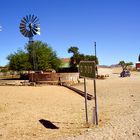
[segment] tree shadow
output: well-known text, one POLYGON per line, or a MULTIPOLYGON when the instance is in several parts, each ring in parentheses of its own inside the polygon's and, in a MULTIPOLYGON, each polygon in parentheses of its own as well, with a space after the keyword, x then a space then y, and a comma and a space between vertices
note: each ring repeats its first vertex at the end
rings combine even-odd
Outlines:
POLYGON ((20 78, 1 78, 0 80, 20 80, 20 78))
POLYGON ((52 129, 59 129, 59 127, 58 127, 51 122, 47 120, 41 119, 39 121, 45 128, 52 129))

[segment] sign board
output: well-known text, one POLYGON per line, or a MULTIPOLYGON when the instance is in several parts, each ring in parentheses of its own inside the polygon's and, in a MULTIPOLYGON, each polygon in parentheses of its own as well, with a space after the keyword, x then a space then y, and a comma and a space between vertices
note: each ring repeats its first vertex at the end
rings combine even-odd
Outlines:
POLYGON ((80 61, 79 68, 79 72, 81 77, 85 77, 95 79, 96 77, 96 65, 95 61, 80 61))

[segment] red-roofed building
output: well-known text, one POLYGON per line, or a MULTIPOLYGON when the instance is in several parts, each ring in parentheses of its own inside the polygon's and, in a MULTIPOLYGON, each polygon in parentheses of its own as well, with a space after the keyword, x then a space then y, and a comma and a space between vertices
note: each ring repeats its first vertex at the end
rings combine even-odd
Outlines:
POLYGON ((61 68, 69 68, 70 66, 70 58, 61 58, 62 63, 61 68))
POLYGON ((139 54, 138 61, 136 64, 136 70, 140 70, 140 56, 139 54))

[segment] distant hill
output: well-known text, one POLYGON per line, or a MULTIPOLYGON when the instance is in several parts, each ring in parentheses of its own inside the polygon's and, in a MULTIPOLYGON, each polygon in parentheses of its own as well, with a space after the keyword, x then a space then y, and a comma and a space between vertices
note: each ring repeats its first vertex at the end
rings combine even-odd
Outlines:
POLYGON ((118 64, 114 64, 112 65, 98 65, 99 68, 109 68, 120 67, 120 65, 118 64))
POLYGON ((116 67, 120 67, 120 65, 118 64, 114 64, 109 66, 112 68, 116 67))
POLYGON ((98 68, 110 68, 110 66, 106 65, 98 65, 98 68))

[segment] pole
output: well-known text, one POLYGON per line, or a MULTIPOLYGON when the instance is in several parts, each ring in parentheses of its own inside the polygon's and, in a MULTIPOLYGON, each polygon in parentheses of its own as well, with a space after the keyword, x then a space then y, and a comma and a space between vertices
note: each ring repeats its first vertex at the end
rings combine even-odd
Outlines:
POLYGON ((86 79, 84 77, 84 86, 85 98, 85 109, 86 119, 86 123, 88 126, 88 118, 87 105, 87 98, 86 85, 86 79))
MULTIPOLYGON (((97 60, 96 47, 96 42, 94 42, 95 55, 95 59, 97 60)), ((98 69, 96 65, 96 71, 98 77, 98 69)), ((96 61, 95 60, 95 62, 96 62, 96 61)))
MULTIPOLYGON (((94 123, 94 118, 95 116, 96 125, 98 125, 98 120, 97 107, 97 102, 96 89, 96 79, 94 79, 94 96, 95 100, 94 98, 95 103, 93 104, 95 104, 95 108, 93 108, 93 125, 94 123)), ((97 58, 96 53, 96 42, 94 42, 95 56, 95 58, 97 58)), ((96 65, 95 71, 97 72, 97 76, 98 74, 98 69, 96 69, 97 67, 96 65)), ((95 62, 96 64, 96 61, 95 62)))
POLYGON ((35 48, 33 46, 33 68, 35 72, 36 70, 36 63, 35 60, 36 62, 35 55, 35 48))
MULTIPOLYGON (((94 92, 95 104, 95 109, 93 109, 93 117, 95 117, 96 122, 96 125, 98 125, 98 120, 97 107, 97 102, 96 89, 96 80, 94 78, 94 92), (95 110, 95 113, 94 112, 95 110), (94 115, 95 114, 95 116, 94 115)), ((93 123, 94 125, 94 122, 93 123)))
POLYGON ((94 42, 95 50, 95 58, 96 56, 96 42, 94 42))

